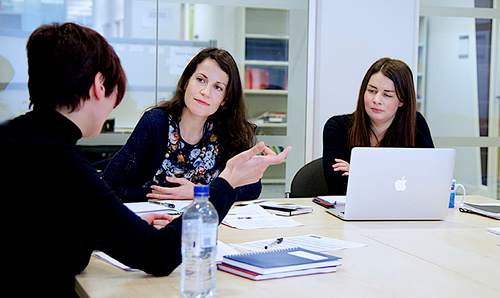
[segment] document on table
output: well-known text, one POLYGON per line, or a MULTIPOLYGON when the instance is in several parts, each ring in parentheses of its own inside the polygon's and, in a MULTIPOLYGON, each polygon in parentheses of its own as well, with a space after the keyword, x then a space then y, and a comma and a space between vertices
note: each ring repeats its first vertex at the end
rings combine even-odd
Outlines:
MULTIPOLYGON (((96 251, 92 254, 99 259, 109 264, 121 269, 125 271, 134 272, 139 270, 130 267, 122 263, 111 257, 105 253, 100 251, 96 251)), ((217 249, 216 262, 221 263, 224 255, 230 255, 239 254, 240 252, 239 250, 223 242, 218 240, 217 243, 217 249)))
POLYGON ((246 206, 231 209, 224 219, 222 223, 228 226, 239 229, 248 229, 271 228, 290 227, 301 226, 302 224, 288 217, 282 217, 271 214, 261 207, 255 204, 251 204, 246 206))
POLYGON ((238 254, 241 252, 240 251, 230 245, 227 244, 219 240, 217 240, 217 248, 216 263, 222 263, 223 257, 227 255, 233 255, 238 254))
POLYGON ((487 228, 488 231, 499 236, 500 236, 500 227, 490 227, 492 228, 487 228))
MULTIPOLYGON (((349 248, 356 248, 366 246, 366 244, 341 240, 322 236, 314 234, 310 234, 306 235, 287 237, 283 237, 279 244, 273 245, 273 249, 283 249, 295 247, 299 247, 318 252, 325 252, 349 248)), ((255 252, 265 250, 265 247, 277 240, 275 239, 266 239, 257 241, 234 244, 231 245, 237 249, 255 252)))
POLYGON ((103 252, 99 251, 96 251, 92 254, 96 257, 107 263, 119 268, 123 270, 132 272, 134 271, 138 271, 138 269, 134 269, 122 263, 111 257, 103 252))
POLYGON ((143 202, 125 203, 124 205, 132 211, 138 215, 150 213, 159 213, 176 214, 180 214, 186 207, 192 203, 192 200, 161 200, 163 201, 147 202, 143 202))

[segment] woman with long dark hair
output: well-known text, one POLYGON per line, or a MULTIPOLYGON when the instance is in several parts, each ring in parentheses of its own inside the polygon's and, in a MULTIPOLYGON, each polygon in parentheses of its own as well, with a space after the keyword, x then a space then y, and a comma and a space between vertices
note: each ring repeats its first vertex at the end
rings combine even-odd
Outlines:
MULTIPOLYGON (((125 145, 113 158, 105 170, 103 177, 118 193, 126 202, 143 201, 148 198, 161 199, 191 199, 193 195, 193 184, 208 184, 219 175, 229 158, 253 146, 255 142, 255 126, 247 121, 240 76, 236 63, 233 58, 227 51, 216 48, 206 48, 197 54, 187 65, 178 82, 174 96, 168 101, 162 102, 153 108, 145 112, 125 145)), ((239 199, 253 199, 259 197, 262 185, 258 182, 238 189, 239 199)))
POLYGON ((356 110, 351 114, 334 116, 329 119, 325 125, 323 133, 323 167, 330 194, 344 195, 346 193, 351 151, 352 147, 434 147, 429 128, 424 118, 416 109, 416 96, 412 73, 409 67, 403 61, 389 58, 381 58, 371 65, 364 77, 359 92, 356 110))

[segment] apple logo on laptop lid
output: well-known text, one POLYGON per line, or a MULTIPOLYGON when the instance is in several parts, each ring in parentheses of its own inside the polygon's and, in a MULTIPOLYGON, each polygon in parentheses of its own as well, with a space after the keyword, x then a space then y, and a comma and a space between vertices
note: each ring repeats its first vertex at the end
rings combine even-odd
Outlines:
POLYGON ((396 191, 401 192, 406 190, 406 183, 407 181, 404 175, 402 178, 398 179, 394 182, 394 187, 396 191))

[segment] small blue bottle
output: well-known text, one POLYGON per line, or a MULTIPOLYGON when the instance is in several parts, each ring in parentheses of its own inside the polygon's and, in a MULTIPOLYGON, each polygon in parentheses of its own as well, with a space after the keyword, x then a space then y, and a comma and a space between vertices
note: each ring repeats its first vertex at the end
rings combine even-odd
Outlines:
POLYGON ((452 208, 456 207, 455 206, 455 202, 456 188, 455 190, 456 181, 457 180, 453 179, 452 180, 450 191, 449 206, 447 207, 452 208))

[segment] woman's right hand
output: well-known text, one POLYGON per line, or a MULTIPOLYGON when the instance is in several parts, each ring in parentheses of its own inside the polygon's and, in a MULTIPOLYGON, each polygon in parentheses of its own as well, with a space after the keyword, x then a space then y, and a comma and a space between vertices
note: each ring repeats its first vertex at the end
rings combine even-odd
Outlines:
POLYGON ((166 180, 171 183, 178 184, 178 186, 170 187, 163 187, 156 185, 151 185, 151 193, 146 194, 146 197, 151 199, 168 200, 188 200, 193 199, 194 195, 194 183, 193 183, 185 178, 167 177, 166 176, 166 180))
POLYGON ((336 163, 332 165, 333 170, 336 171, 343 171, 342 176, 347 176, 349 175, 349 171, 350 165, 349 163, 341 159, 334 159, 336 163))

